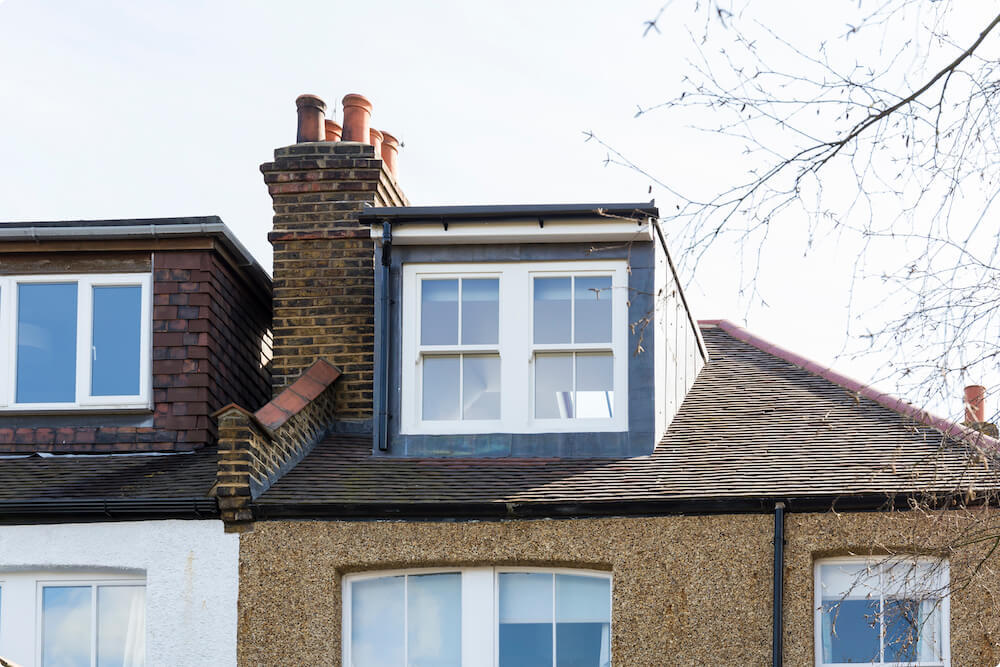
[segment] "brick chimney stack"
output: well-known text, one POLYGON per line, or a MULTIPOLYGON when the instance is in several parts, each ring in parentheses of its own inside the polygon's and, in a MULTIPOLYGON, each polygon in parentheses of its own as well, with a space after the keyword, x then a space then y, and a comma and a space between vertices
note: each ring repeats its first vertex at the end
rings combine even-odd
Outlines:
POLYGON ((971 385, 964 388, 964 400, 965 416, 964 425, 993 437, 998 437, 998 429, 996 425, 986 421, 986 409, 985 405, 986 389, 983 385, 971 385))
POLYGON ((274 160, 260 166, 274 205, 273 229, 268 237, 274 252, 273 281, 273 390, 276 395, 318 359, 325 358, 343 371, 337 387, 335 413, 343 420, 368 420, 372 415, 374 332, 374 246, 367 227, 359 222, 357 215, 366 206, 401 206, 409 203, 371 144, 370 119, 373 105, 364 97, 352 94, 344 97, 343 141, 338 134, 339 126, 325 119, 325 103, 313 95, 298 98, 298 143, 274 150, 274 160))

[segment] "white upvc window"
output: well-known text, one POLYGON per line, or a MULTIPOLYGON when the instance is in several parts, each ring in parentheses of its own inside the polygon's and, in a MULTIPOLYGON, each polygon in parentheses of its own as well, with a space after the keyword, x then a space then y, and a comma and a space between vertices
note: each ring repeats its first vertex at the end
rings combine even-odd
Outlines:
POLYGON ((103 274, 0 276, 0 366, 0 410, 31 411, 54 411, 70 409, 147 409, 151 403, 151 276, 147 273, 137 274, 103 274))
POLYGON ((25 667, 60 667, 66 665, 98 667, 142 667, 145 662, 145 579, 142 575, 102 572, 12 572, 0 574, 0 655, 25 667))
POLYGON ((815 663, 821 667, 835 667, 860 664, 877 665, 881 667, 947 667, 950 663, 948 565, 947 560, 913 557, 885 557, 881 558, 835 558, 818 561, 815 565, 815 663))
POLYGON ((403 434, 627 431, 627 396, 628 280, 625 260, 596 260, 592 261, 443 264, 406 264, 403 268, 403 295, 401 425, 403 434))
POLYGON ((504 667, 581 665, 604 667, 611 665, 611 574, 586 570, 501 567, 462 568, 367 573, 344 576, 343 600, 343 664, 352 667, 504 667))

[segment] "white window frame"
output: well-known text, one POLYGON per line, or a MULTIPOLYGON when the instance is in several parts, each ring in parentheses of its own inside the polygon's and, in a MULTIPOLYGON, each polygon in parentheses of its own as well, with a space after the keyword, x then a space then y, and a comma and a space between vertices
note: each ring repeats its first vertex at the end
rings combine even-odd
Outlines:
POLYGON ((61 274, 0 276, 0 339, 7 341, 7 349, 0 356, 0 412, 50 412, 88 410, 151 410, 152 384, 152 276, 148 273, 117 273, 113 274, 61 274), (74 402, 16 403, 18 285, 31 283, 77 284, 76 382, 74 402), (139 394, 134 396, 91 396, 93 317, 93 288, 106 286, 141 286, 140 345, 140 377, 139 394))
MULTIPOLYGON (((40 570, 34 571, 0 572, 0 655, 16 661, 24 667, 42 664, 42 627, 43 620, 42 591, 45 586, 88 586, 92 588, 92 622, 96 623, 96 587, 113 586, 146 586, 146 576, 140 573, 115 571, 97 572, 83 570, 79 571, 53 572, 40 570)), ((96 644, 92 638, 91 659, 94 665, 96 644)))
MULTIPOLYGON (((949 562, 945 559, 918 556, 910 557, 837 557, 816 560, 814 564, 814 653, 816 667, 852 667, 859 663, 827 663, 823 661, 823 630, 822 619, 823 593, 821 583, 821 567, 832 565, 866 565, 879 568, 879 597, 880 609, 884 609, 885 588, 882 579, 882 568, 895 563, 926 563, 935 565, 934 575, 936 580, 932 583, 938 590, 949 591, 950 583, 949 562)), ((910 662, 883 662, 863 663, 879 667, 950 667, 950 593, 946 593, 940 598, 939 607, 941 618, 941 661, 926 662, 922 661, 910 662)), ((884 620, 880 616, 880 655, 883 648, 884 634, 884 620)))
MULTIPOLYGON (((611 572, 589 569, 500 566, 496 567, 446 567, 363 572, 344 575, 342 579, 342 660, 344 665, 351 665, 351 633, 352 583, 368 579, 398 576, 455 573, 461 574, 462 605, 461 614, 461 633, 462 667, 494 667, 499 664, 499 574, 516 572, 558 575, 586 576, 608 580, 611 612, 609 623, 612 639, 614 631, 614 579, 611 572)), ((553 600, 553 614, 556 607, 553 600)))
POLYGON ((440 264, 410 263, 403 265, 402 295, 401 434, 545 433, 552 432, 622 432, 628 430, 628 274, 626 260, 569 261, 440 264), (610 276, 612 280, 612 339, 610 344, 574 344, 534 345, 533 340, 533 280, 534 276, 545 277, 580 276, 610 276), (499 333, 497 346, 420 346, 421 280, 499 277, 499 333), (535 419, 534 414, 534 353, 539 352, 589 352, 613 353, 614 402, 611 419, 578 418, 566 419, 535 419), (424 354, 491 354, 498 350, 500 355, 501 375, 501 418, 497 420, 428 421, 422 419, 422 360, 424 354))

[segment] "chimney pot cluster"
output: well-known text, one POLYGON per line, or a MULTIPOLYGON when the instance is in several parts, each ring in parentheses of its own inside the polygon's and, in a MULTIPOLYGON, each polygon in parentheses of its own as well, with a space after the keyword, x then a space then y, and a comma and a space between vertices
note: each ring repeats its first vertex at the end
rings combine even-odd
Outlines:
POLYGON ((360 94, 348 94, 342 99, 343 115, 343 126, 330 119, 325 119, 326 106, 322 99, 313 95, 301 95, 296 100, 298 114, 297 143, 322 141, 335 142, 339 141, 364 143, 374 146, 376 157, 382 159, 394 181, 397 177, 399 141, 390 134, 371 127, 372 103, 360 94))

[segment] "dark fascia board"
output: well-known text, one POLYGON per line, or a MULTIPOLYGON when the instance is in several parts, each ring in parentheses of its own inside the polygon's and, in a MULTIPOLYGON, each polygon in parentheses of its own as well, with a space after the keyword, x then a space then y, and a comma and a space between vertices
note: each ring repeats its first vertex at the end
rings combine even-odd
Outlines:
POLYGON ((636 203, 553 204, 533 205, 481 205, 435 206, 373 207, 364 209, 360 214, 361 220, 400 222, 439 222, 443 220, 456 221, 456 220, 473 221, 502 218, 513 219, 521 218, 526 219, 565 217, 589 217, 600 218, 599 211, 607 215, 637 219, 645 217, 658 217, 658 210, 653 202, 636 203))
POLYGON ((73 498, 0 500, 0 524, 50 523, 67 521, 78 522, 93 522, 119 520, 186 519, 217 519, 220 515, 217 500, 213 498, 193 497, 189 498, 73 498))
MULTIPOLYGON (((591 502, 515 503, 395 503, 373 504, 317 503, 257 503, 252 507, 256 520, 286 519, 369 520, 399 519, 404 520, 487 520, 565 518, 590 518, 614 516, 650 516, 679 515, 688 516, 730 514, 770 514, 778 501, 786 503, 786 513, 820 513, 832 510, 852 512, 903 510, 909 508, 908 495, 867 494, 851 496, 732 497, 722 498, 591 502)), ((943 500, 943 507, 949 504, 943 500)))
POLYGON ((39 242, 50 240, 143 239, 190 237, 208 237, 217 239, 245 270, 270 294, 272 278, 218 216, 191 216, 184 217, 89 220, 41 221, 0 221, 0 242, 33 240, 39 242))

